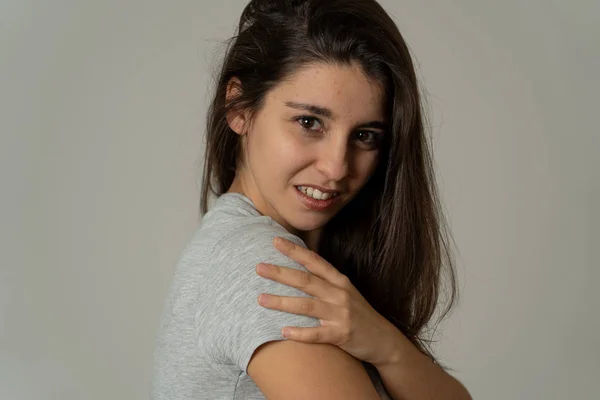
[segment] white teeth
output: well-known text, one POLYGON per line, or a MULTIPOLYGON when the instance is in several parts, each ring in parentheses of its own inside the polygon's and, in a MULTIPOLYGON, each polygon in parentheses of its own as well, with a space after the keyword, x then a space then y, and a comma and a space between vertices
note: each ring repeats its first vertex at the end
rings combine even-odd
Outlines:
POLYGON ((328 200, 328 199, 337 195, 337 193, 323 193, 319 190, 311 187, 298 186, 299 190, 311 197, 312 197, 318 200, 328 200))

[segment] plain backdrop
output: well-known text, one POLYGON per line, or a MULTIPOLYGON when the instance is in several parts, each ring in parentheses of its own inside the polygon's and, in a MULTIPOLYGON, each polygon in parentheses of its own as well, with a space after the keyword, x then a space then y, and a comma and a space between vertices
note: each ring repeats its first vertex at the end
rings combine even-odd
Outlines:
MULTIPOLYGON (((15 400, 54 399, 146 399, 149 394, 154 339, 162 307, 178 257, 199 222, 198 202, 205 115, 213 79, 225 39, 232 35, 245 1, 0 0, 0 398, 15 400)), ((599 269, 600 141, 599 135, 600 5, 597 1, 519 0, 382 0, 410 45, 426 93, 439 182, 456 244, 461 297, 451 316, 438 327, 436 352, 477 399, 600 399, 600 321, 599 269)))

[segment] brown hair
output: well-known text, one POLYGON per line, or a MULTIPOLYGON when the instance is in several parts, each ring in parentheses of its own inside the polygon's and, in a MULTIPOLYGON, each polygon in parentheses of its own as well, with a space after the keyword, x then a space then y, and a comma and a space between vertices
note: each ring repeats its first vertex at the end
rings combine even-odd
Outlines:
POLYGON ((229 40, 211 104, 207 116, 207 140, 201 196, 201 215, 207 212, 209 191, 218 196, 227 191, 232 183, 238 166, 240 147, 239 136, 227 125, 226 116, 231 109, 243 109, 253 113, 260 109, 267 92, 307 63, 324 62, 344 64, 357 61, 367 75, 381 83, 385 89, 386 111, 391 125, 380 152, 380 160, 376 171, 357 196, 323 227, 318 253, 343 272, 371 305, 394 325, 423 353, 439 364, 428 345, 432 340, 424 339, 425 327, 432 319, 442 293, 444 270, 448 276, 448 302, 438 320, 438 324, 451 309, 458 296, 455 271, 449 246, 449 237, 437 192, 430 150, 424 127, 424 118, 416 75, 408 48, 395 23, 377 2, 373 0, 252 0, 243 11, 235 36, 229 40), (226 102, 227 84, 236 77, 240 85, 239 96, 226 102))

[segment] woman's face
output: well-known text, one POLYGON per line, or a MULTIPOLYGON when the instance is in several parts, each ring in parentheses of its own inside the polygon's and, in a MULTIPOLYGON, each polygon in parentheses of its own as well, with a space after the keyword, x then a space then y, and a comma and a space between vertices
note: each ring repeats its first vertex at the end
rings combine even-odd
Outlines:
POLYGON ((298 235, 319 229, 356 196, 375 171, 380 153, 379 147, 387 125, 385 120, 383 91, 375 81, 365 75, 357 63, 345 66, 329 64, 313 64, 302 68, 289 79, 279 84, 266 95, 263 105, 248 124, 245 115, 239 114, 228 121, 233 130, 242 135, 243 162, 229 191, 242 193, 251 199, 261 214, 270 216, 289 231, 298 235), (319 187, 336 191, 338 195, 327 200, 309 200, 308 197, 320 196, 306 187, 319 187))

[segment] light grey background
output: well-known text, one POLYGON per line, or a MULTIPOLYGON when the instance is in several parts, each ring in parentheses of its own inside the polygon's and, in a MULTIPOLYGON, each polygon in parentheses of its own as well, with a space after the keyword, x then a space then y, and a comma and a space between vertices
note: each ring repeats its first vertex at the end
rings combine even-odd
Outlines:
MULTIPOLYGON (((178 255, 197 225, 203 126, 211 74, 218 60, 219 43, 231 34, 245 1, 145 1, 1 0, 0 5, 0 268, 0 399, 143 399, 148 397, 154 335, 162 305, 178 255)), ((394 16, 413 52, 427 91, 440 185, 458 248, 458 267, 462 296, 459 306, 440 328, 438 355, 457 370, 455 374, 477 399, 595 399, 600 397, 599 248, 600 163, 599 140, 600 3, 593 1, 388 0, 381 3, 394 16)))

